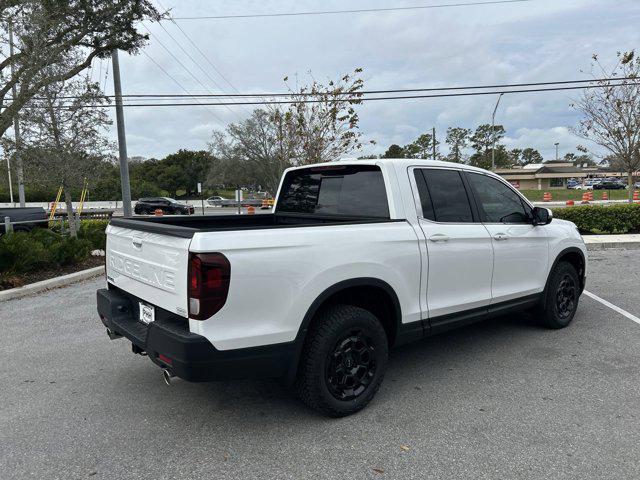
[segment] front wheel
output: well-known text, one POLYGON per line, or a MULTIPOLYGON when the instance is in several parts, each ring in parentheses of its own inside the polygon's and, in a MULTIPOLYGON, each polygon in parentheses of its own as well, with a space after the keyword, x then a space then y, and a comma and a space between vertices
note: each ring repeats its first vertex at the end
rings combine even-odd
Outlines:
POLYGON ((388 359, 388 342, 386 332, 378 319, 370 311, 350 305, 336 305, 324 311, 311 328, 304 345, 299 367, 296 388, 299 397, 310 407, 319 412, 332 417, 343 417, 357 412, 365 407, 375 395, 383 379, 388 359))
POLYGON ((569 325, 573 318, 577 309, 580 292, 580 283, 578 275, 575 268, 569 262, 559 262, 551 274, 547 287, 546 300, 542 314, 544 324, 550 328, 558 329, 563 328, 569 325))

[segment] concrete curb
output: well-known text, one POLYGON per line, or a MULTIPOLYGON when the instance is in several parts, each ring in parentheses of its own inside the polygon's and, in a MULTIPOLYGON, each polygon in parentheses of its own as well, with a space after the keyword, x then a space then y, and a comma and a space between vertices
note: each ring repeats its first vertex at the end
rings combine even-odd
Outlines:
POLYGON ((104 271, 104 265, 49 279, 4 291, 0 291, 0 302, 23 297, 51 289, 64 286, 101 275, 104 271))
POLYGON ((604 242, 592 243, 586 242, 586 246, 588 251, 596 251, 612 249, 632 249, 630 250, 640 249, 640 242, 635 242, 631 241, 629 242, 604 242))

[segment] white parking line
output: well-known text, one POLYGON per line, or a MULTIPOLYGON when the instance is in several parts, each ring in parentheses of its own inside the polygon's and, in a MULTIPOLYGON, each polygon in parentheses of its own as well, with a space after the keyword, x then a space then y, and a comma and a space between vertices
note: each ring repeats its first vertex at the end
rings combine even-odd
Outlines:
POLYGON ((609 302, 586 290, 582 292, 589 297, 595 300, 628 318, 629 319, 638 324, 640 324, 640 318, 635 316, 623 309, 609 302))

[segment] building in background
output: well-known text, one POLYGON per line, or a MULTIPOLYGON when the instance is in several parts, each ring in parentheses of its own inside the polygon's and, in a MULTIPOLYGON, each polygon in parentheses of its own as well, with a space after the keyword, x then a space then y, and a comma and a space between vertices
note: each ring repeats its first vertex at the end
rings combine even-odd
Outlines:
POLYGON ((571 162, 552 161, 543 163, 529 164, 523 167, 517 167, 505 169, 496 169, 495 172, 511 183, 515 188, 523 190, 547 190, 567 188, 567 180, 574 179, 580 183, 589 178, 601 178, 612 177, 626 179, 626 173, 612 170, 605 167, 595 167, 597 166, 586 167, 574 166, 571 162))

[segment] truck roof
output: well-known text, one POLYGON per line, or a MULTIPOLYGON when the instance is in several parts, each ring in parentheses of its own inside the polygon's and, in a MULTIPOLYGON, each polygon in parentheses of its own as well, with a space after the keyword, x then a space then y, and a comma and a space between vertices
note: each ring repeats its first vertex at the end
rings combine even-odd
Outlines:
POLYGON ((391 165, 403 167, 415 166, 424 163, 424 166, 446 167, 487 173, 487 170, 465 164, 420 158, 383 158, 365 159, 343 158, 339 160, 299 166, 286 169, 293 170, 312 167, 331 166, 335 166, 339 164, 358 165, 391 165))

